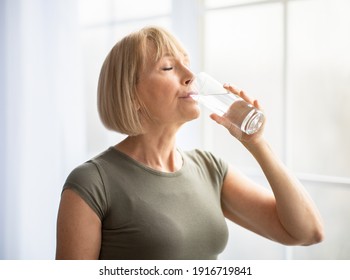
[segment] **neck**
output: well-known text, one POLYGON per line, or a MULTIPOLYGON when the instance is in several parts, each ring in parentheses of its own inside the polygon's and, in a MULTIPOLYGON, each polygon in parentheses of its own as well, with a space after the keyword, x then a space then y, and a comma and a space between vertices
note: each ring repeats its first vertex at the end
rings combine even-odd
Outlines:
POLYGON ((172 136, 159 134, 159 136, 151 135, 146 133, 141 135, 128 137, 118 144, 116 146, 117 149, 138 161, 156 170, 167 172, 174 172, 180 169, 182 165, 182 159, 180 153, 176 150, 175 141, 175 136, 172 136))

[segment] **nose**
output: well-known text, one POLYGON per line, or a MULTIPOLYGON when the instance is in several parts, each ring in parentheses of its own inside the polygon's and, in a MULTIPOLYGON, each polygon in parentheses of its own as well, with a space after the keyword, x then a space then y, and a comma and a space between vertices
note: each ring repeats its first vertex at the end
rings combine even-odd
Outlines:
POLYGON ((195 74, 188 68, 186 68, 186 72, 184 76, 185 77, 184 80, 186 85, 190 85, 194 80, 195 78, 195 74))

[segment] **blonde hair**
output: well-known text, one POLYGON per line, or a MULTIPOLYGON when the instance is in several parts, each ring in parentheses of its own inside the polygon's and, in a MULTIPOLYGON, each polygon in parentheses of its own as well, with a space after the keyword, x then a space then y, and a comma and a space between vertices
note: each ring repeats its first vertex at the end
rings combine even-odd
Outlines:
POLYGON ((125 37, 115 44, 107 56, 101 68, 98 85, 98 98, 97 102, 99 115, 102 122, 106 128, 118 132, 129 135, 135 135, 142 134, 143 130, 141 116, 148 117, 147 110, 140 100, 137 93, 137 85, 139 76, 146 63, 146 59, 149 54, 150 42, 155 48, 154 62, 158 61, 160 58, 166 54, 177 56, 181 53, 185 54, 184 49, 179 42, 174 36, 164 29, 159 27, 146 27, 125 37))

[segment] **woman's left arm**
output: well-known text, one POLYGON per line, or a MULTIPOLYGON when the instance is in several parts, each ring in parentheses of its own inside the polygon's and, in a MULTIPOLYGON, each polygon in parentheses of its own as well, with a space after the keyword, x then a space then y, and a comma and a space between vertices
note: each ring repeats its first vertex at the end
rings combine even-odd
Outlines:
POLYGON ((275 200, 275 210, 278 218, 281 225, 292 238, 292 244, 303 245, 308 245, 321 242, 323 238, 323 227, 320 216, 316 207, 305 189, 298 179, 292 174, 273 152, 265 140, 261 139, 259 143, 250 144, 248 143, 244 144, 257 161, 262 169, 268 181, 273 193, 275 200))
MULTIPOLYGON (((323 238, 323 225, 320 216, 316 207, 303 186, 300 182, 288 169, 273 152, 264 138, 262 134, 262 130, 254 135, 247 135, 243 136, 223 118, 213 114, 212 118, 220 124, 226 127, 232 135, 239 139, 256 160, 262 169, 270 185, 272 192, 256 184, 231 167, 227 174, 223 185, 222 194, 222 205, 225 216, 235 222, 253 231, 266 237, 284 244, 293 245, 308 245, 321 242, 323 238)), ((241 91, 240 92, 228 85, 226 89, 238 94, 244 99, 260 109, 260 106, 256 100, 252 100, 241 91)))

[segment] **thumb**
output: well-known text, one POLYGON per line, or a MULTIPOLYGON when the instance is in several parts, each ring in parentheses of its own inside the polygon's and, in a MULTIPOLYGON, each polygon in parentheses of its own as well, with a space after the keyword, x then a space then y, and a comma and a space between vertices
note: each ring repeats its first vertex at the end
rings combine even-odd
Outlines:
POLYGON ((227 120, 225 118, 214 113, 213 112, 210 116, 211 120, 212 119, 219 124, 225 126, 226 128, 225 124, 228 125, 226 124, 227 120))
POLYGON ((211 119, 212 119, 217 123, 225 127, 232 135, 238 139, 241 139, 242 135, 242 131, 237 127, 227 118, 223 116, 220 116, 214 113, 210 115, 211 119))

